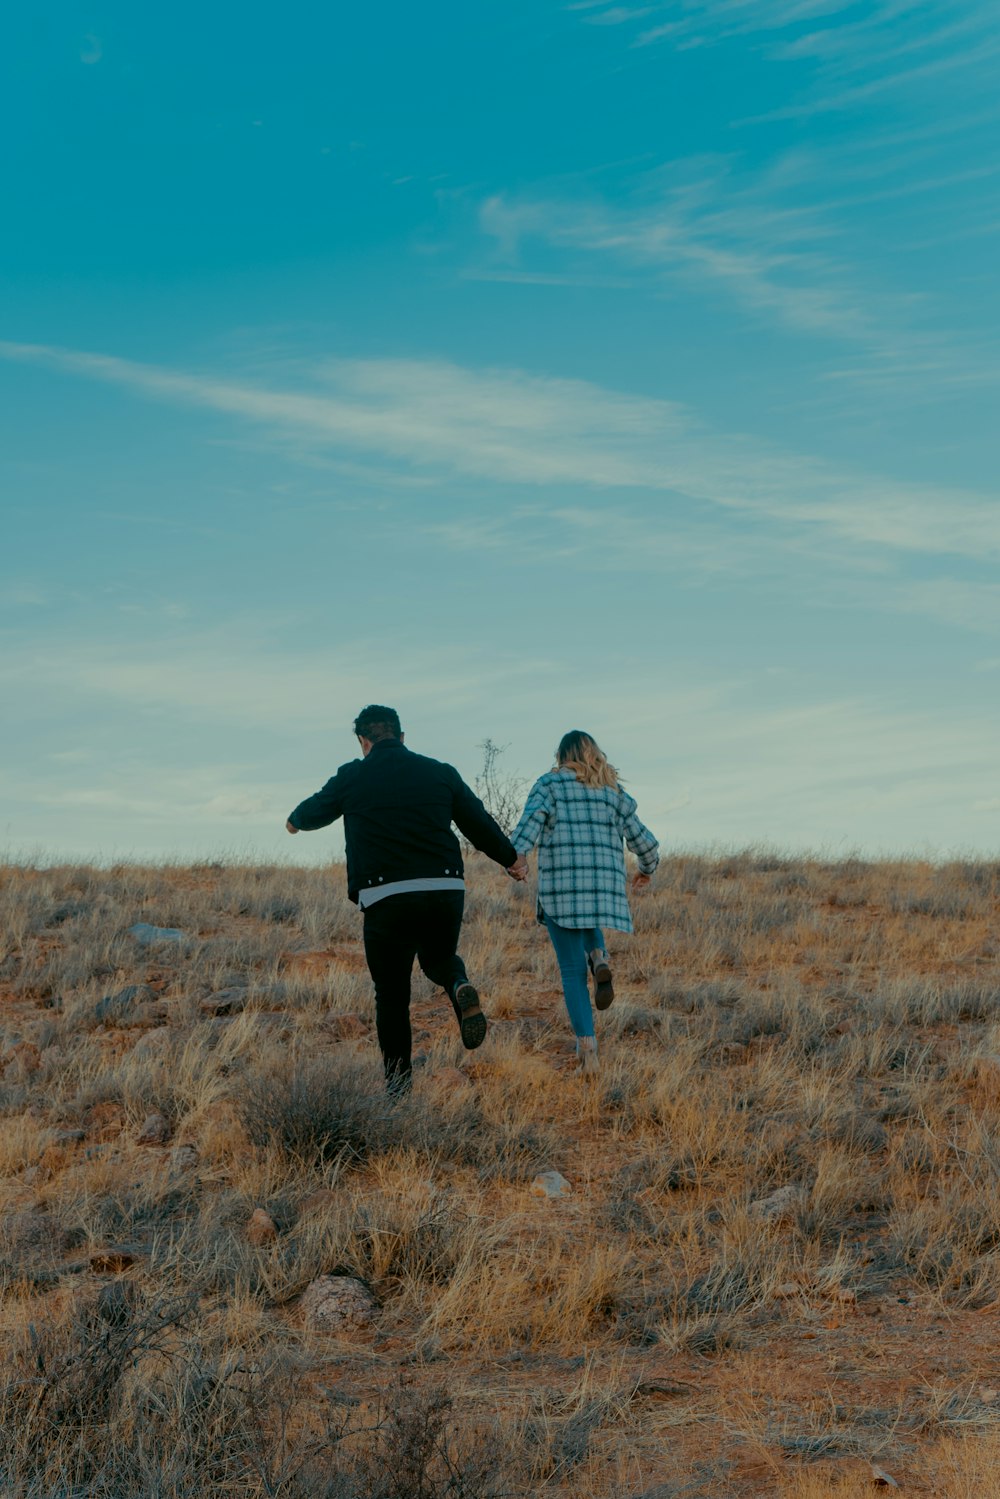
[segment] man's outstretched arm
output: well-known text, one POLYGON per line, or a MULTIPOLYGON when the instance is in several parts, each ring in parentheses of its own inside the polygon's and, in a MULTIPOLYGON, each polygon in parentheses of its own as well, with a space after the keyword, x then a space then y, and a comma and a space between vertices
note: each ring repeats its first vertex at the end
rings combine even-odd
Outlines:
POLYGON ((343 815, 343 785, 340 771, 318 791, 299 804, 290 815, 286 823, 287 832, 292 833, 317 829, 327 826, 343 815))
POLYGON ((453 820, 460 831, 472 845, 506 869, 517 879, 524 879, 526 867, 509 839, 472 790, 455 771, 456 784, 453 803, 453 820))

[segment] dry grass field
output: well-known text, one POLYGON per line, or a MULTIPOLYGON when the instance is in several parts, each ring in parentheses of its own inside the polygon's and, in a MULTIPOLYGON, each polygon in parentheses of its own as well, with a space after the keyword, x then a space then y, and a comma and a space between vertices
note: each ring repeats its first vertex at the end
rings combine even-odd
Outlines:
POLYGON ((596 1080, 577 1073, 547 936, 534 922, 531 893, 473 858, 463 951, 492 1021, 483 1049, 464 1054, 446 1000, 417 975, 413 1017, 420 1064, 411 1099, 390 1106, 382 1096, 359 924, 337 867, 3 867, 0 983, 0 1338, 0 1493, 11 1498, 490 1499, 523 1495, 666 1499, 670 1496, 856 1496, 881 1488, 982 1499, 1000 1494, 1000 865, 796 861, 756 853, 666 859, 651 890, 636 899, 637 935, 611 940, 618 999, 598 1021, 603 1066, 596 1080), (331 1336, 308 1325, 301 1296, 327 1273, 360 1278, 378 1302, 371 1324, 331 1336), (137 921, 181 930, 183 940, 145 947, 128 931, 137 921), (531 1191, 540 1171, 560 1171, 573 1190, 552 1200, 531 1191))

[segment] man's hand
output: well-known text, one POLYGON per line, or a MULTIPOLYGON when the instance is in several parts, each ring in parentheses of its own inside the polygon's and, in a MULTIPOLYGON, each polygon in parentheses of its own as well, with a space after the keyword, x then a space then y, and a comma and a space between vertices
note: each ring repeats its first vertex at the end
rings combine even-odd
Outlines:
POLYGON ((297 834, 300 830, 289 820, 286 821, 286 829, 289 834, 297 834))
POLYGON ((646 887, 651 883, 651 875, 637 871, 632 878, 632 886, 635 891, 646 887))
POLYGON ((526 858, 522 855, 519 855, 515 863, 508 867, 505 871, 509 877, 518 882, 522 882, 527 879, 528 871, 528 866, 526 858))

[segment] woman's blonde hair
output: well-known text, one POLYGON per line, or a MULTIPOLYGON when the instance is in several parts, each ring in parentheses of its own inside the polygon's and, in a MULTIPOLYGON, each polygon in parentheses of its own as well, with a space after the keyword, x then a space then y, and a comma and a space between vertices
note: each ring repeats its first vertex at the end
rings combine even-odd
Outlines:
POLYGON ((591 788, 607 787, 619 789, 620 780, 617 770, 608 760, 594 739, 584 731, 574 730, 564 735, 559 744, 556 754, 556 769, 572 770, 581 784, 591 788))

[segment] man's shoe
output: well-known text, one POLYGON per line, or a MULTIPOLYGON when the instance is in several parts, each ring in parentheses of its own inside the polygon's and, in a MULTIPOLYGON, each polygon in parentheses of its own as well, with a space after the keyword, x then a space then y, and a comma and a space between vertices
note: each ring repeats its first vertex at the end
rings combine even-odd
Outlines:
POLYGON ((463 1045, 468 1050, 476 1049, 481 1045, 487 1034, 487 1020, 480 1007, 479 996, 474 986, 468 982, 463 982, 455 989, 455 1000, 460 1012, 460 1028, 463 1045))
POLYGON ((596 950, 589 955, 589 962, 595 981, 595 991, 594 1000, 596 1008, 603 1011, 610 1007, 614 999, 614 992, 611 969, 609 965, 607 953, 602 950, 596 950))

